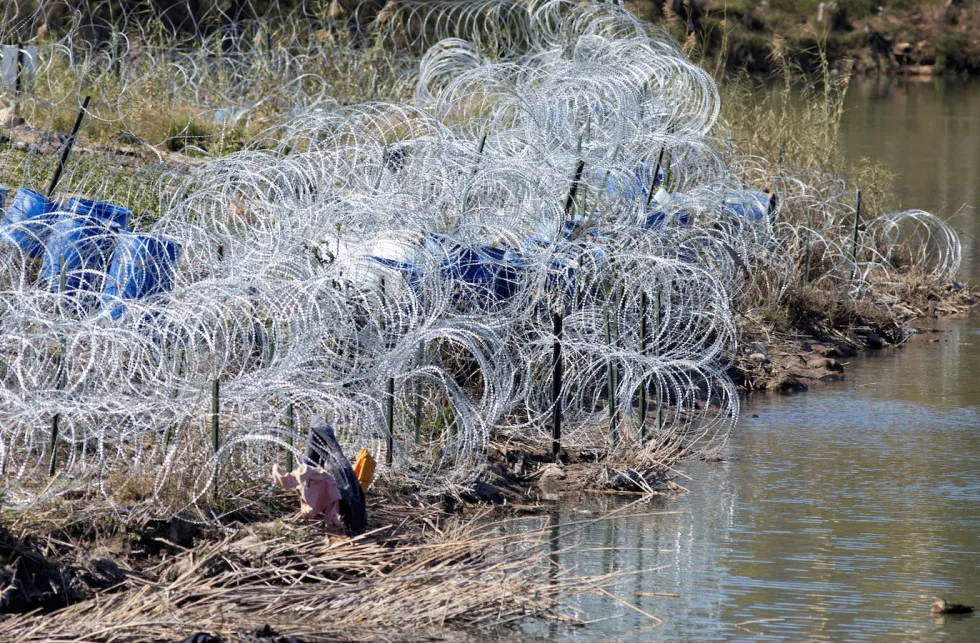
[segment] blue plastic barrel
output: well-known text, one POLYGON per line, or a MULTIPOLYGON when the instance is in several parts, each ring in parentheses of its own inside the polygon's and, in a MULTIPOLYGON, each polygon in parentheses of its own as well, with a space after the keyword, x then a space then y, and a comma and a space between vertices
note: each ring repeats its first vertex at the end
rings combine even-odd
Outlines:
POLYGON ((174 275, 181 251, 181 245, 176 241, 153 235, 123 231, 119 233, 107 276, 101 304, 102 312, 108 312, 112 319, 118 319, 125 311, 125 300, 140 299, 172 290, 174 275))
POLYGON ((422 280, 424 277, 424 270, 409 263, 371 255, 368 259, 388 268, 395 270, 401 273, 412 291, 419 297, 422 293, 422 280))
MULTIPOLYGON (((442 261, 442 273, 449 279, 465 287, 465 292, 476 295, 481 303, 485 303, 493 284, 494 277, 491 265, 478 253, 473 249, 461 245, 445 237, 444 245, 447 255, 442 261)), ((457 295, 462 293, 457 291, 457 295)))
POLYGON ((443 260, 443 272, 450 278, 465 285, 465 291, 473 298, 472 302, 483 308, 509 299, 517 293, 527 268, 526 261, 509 249, 490 246, 479 246, 471 248, 455 244, 450 251, 450 257, 443 260))
POLYGON ((21 186, 15 193, 10 205, 5 211, 3 220, 0 224, 0 239, 18 248, 30 257, 37 257, 41 255, 45 241, 51 229, 50 225, 56 217, 53 213, 58 209, 58 204, 38 193, 21 186))
POLYGON ((691 222, 691 211, 686 207, 691 205, 691 199, 679 194, 672 194, 670 206, 665 207, 659 203, 655 196, 645 210, 645 220, 642 226, 647 229, 662 228, 669 220, 681 226, 688 226, 691 222))
POLYGON ((469 248, 453 243, 448 249, 448 256, 442 260, 443 273, 450 278, 474 287, 485 287, 492 279, 492 275, 487 265, 475 251, 469 248))
POLYGON ((482 252, 489 257, 493 282, 492 291, 497 301, 507 301, 516 294, 524 277, 526 269, 526 262, 518 255, 509 249, 484 246, 482 252))
POLYGON ((755 221, 763 221, 774 216, 775 212, 773 208, 772 196, 766 192, 746 190, 731 190, 726 193, 722 207, 724 212, 730 215, 748 218, 755 221))
POLYGON ((83 216, 90 216, 117 224, 122 229, 127 231, 131 214, 130 210, 122 206, 104 202, 75 197, 68 200, 65 210, 83 216))
POLYGON ((625 201, 631 201, 641 197, 645 203, 652 183, 654 190, 664 182, 664 172, 662 168, 658 169, 655 164, 648 161, 641 161, 636 168, 633 176, 621 177, 608 169, 598 168, 593 172, 595 183, 604 183, 604 188, 608 196, 614 199, 619 198, 625 201), (654 179, 653 174, 656 168, 658 176, 654 179))
POLYGON ((119 224, 91 216, 79 216, 69 213, 60 213, 54 221, 45 246, 41 276, 51 291, 55 292, 59 290, 61 269, 60 258, 64 256, 66 277, 65 292, 70 294, 79 291, 92 291, 99 288, 114 247, 120 228, 119 224))
MULTIPOLYGON (((438 269, 445 278, 463 287, 455 293, 456 302, 475 303, 484 307, 511 298, 518 290, 520 281, 527 268, 526 261, 509 249, 489 246, 465 247, 448 237, 434 233, 428 233, 425 240, 431 252, 444 255, 438 269)), ((368 259, 390 269, 400 272, 411 289, 418 295, 422 294, 423 269, 413 264, 372 255, 368 259)))

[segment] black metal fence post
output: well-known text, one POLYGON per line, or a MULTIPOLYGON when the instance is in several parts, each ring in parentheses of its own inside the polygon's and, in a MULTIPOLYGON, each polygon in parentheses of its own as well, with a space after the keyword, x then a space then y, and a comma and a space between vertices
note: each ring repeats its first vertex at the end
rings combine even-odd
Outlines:
MULTIPOLYGON (((60 427, 60 413, 55 413, 52 419, 50 438, 50 447, 49 476, 55 475, 57 464, 57 443, 60 427)), ((64 347, 62 344, 57 359, 57 364, 55 374, 55 389, 59 390, 63 387, 64 369, 64 347)), ((61 308, 61 303, 60 298, 64 295, 66 288, 66 263, 65 254, 59 256, 59 266, 60 270, 59 279, 59 298, 58 307, 61 308)))
MULTIPOLYGON (((615 366, 611 360, 607 368, 607 395, 608 411, 610 426, 610 440, 612 448, 616 446, 618 442, 617 409, 616 406, 616 372, 615 366)), ((608 301, 603 310, 605 337, 606 345, 611 346, 612 344, 611 323, 608 306, 608 301)))
MULTIPOLYGON (((640 300, 640 356, 646 356, 647 350, 647 296, 646 291, 641 291, 640 300)), ((639 430, 641 445, 645 440, 646 436, 647 404, 647 385, 648 383, 644 377, 641 383, 639 398, 639 411, 640 423, 639 430)))
POLYGON ((14 81, 14 98, 15 104, 19 99, 19 95, 22 90, 22 85, 21 78, 23 71, 24 64, 23 63, 23 56, 24 50, 22 46, 18 44, 17 46, 17 54, 14 72, 15 76, 14 81))
POLYGON ((552 461, 557 463, 561 448, 561 424, 562 414, 561 395, 563 372, 562 352, 561 343, 563 328, 563 321, 561 312, 555 311, 553 315, 553 329, 554 337, 552 366, 553 364, 552 398, 553 409, 552 426, 552 461))
POLYGON ((48 197, 52 196, 62 175, 65 165, 74 145, 83 120, 90 102, 90 96, 85 96, 80 110, 79 111, 71 134, 65 143, 63 150, 54 174, 49 184, 47 192, 48 197))
MULTIPOLYGON (((416 397, 415 404, 414 425, 415 441, 416 445, 420 443, 421 428, 423 408, 422 389, 422 379, 420 375, 416 380, 415 393, 416 397)), ((419 369, 423 365, 425 353, 425 344, 421 340, 418 345, 418 356, 417 354, 419 369)))
POLYGON ((218 379, 213 379, 211 389, 211 434, 213 451, 216 455, 220 447, 220 424, 219 420, 220 408, 220 384, 218 379))
MULTIPOLYGON (((659 375, 655 381, 656 410, 655 425, 655 429, 659 435, 662 426, 662 406, 663 406, 661 385, 659 375)), ((655 300, 654 317, 654 328, 655 336, 659 338, 660 334, 661 314, 661 289, 658 287, 655 300)))
POLYGON ((852 281, 855 277, 857 269, 857 257, 856 257, 859 233, 859 229, 861 209, 861 190, 857 190, 857 200, 853 233, 852 256, 852 269, 850 277, 852 281))
POLYGON ((295 422, 293 401, 288 401, 286 409, 286 422, 288 434, 287 437, 287 441, 288 447, 286 453, 286 467, 287 471, 292 471, 294 467, 294 457, 292 449, 294 441, 294 436, 295 422))
POLYGON ((393 462, 394 425, 393 421, 394 417, 394 378, 388 377, 386 387, 386 411, 385 416, 387 433, 386 442, 387 440, 386 464, 390 466, 393 462))
POLYGON ((807 227, 805 249, 805 254, 803 280, 804 285, 809 283, 810 260, 811 252, 812 211, 812 207, 808 208, 807 217, 807 227))

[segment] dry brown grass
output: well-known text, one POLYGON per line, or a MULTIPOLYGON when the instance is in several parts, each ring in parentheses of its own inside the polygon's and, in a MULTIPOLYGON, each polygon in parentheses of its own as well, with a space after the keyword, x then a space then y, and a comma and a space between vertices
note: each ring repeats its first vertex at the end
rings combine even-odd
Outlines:
MULTIPOLYGON (((745 171, 742 178, 759 189, 776 187, 782 200, 777 225, 784 225, 781 239, 795 266, 793 282, 781 300, 771 296, 751 296, 740 304, 742 338, 771 342, 774 334, 825 337, 847 334, 857 328, 870 328, 885 337, 901 337, 898 326, 913 318, 961 311, 972 298, 956 289, 949 277, 931 277, 909 265, 912 257, 894 245, 876 250, 889 256, 890 262, 871 270, 859 287, 854 279, 848 279, 856 190, 860 188, 862 230, 874 219, 897 208, 892 186, 896 177, 881 164, 867 158, 847 159, 840 144, 840 127, 849 80, 849 67, 833 73, 824 56, 821 77, 805 78, 785 59, 777 42, 773 63, 779 71, 773 83, 765 84, 746 74, 721 81, 722 105, 719 132, 731 154, 736 172, 745 171), (811 238, 807 269, 806 241, 811 238), (805 231, 808 226, 817 232, 811 236, 805 231), (919 291, 932 297, 928 302, 919 291)), ((867 239, 861 238, 857 259, 864 265, 876 259, 866 246, 867 239)))
MULTIPOLYGON (((235 152, 259 134, 291 114, 296 105, 356 103, 371 100, 399 100, 407 98, 412 88, 402 81, 413 65, 405 61, 396 61, 390 53, 391 44, 369 37, 374 46, 352 47, 348 32, 312 31, 309 23, 292 21, 279 26, 284 35, 276 34, 268 46, 242 44, 243 50, 231 53, 186 50, 175 52, 173 41, 148 29, 132 43, 120 61, 108 62, 104 55, 69 56, 59 42, 42 37, 37 40, 45 70, 20 103, 20 114, 29 125, 47 131, 69 132, 73 124, 82 94, 92 97, 82 138, 93 145, 117 145, 137 141, 162 153, 199 148, 209 155, 235 152), (215 110, 253 105, 235 122, 215 120, 215 110), (283 65, 289 74, 284 84, 283 65)), ((77 43, 83 51, 86 43, 77 43)))
POLYGON ((469 520, 442 516, 432 507, 388 504, 375 513, 382 526, 357 539, 325 536, 321 526, 280 520, 254 524, 227 537, 208 540, 189 550, 171 546, 159 557, 129 573, 121 585, 54 612, 14 615, 0 620, 5 639, 28 642, 60 640, 81 642, 175 640, 201 630, 236 641, 267 626, 307 641, 413 639, 455 628, 498 633, 529 615, 575 623, 575 619, 559 614, 558 598, 567 592, 593 591, 611 583, 616 577, 580 578, 555 568, 549 561, 547 544, 552 532, 545 521, 502 536, 501 524, 490 523, 485 515, 469 520))

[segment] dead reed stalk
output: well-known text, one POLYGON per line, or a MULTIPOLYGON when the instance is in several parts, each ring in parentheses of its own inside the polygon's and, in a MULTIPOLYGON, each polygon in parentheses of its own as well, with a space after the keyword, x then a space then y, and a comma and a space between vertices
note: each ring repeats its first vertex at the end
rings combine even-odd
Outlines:
POLYGON ((568 574, 557 575, 549 564, 546 543, 549 532, 543 527, 500 537, 475 520, 411 530, 411 535, 387 535, 392 529, 383 528, 356 539, 325 537, 321 529, 278 522, 253 526, 227 538, 190 549, 129 576, 118 588, 51 613, 32 613, 8 617, 0 626, 8 640, 102 642, 109 641, 176 640, 201 630, 236 641, 268 626, 308 641, 392 639, 450 627, 492 631, 529 615, 570 620, 555 611, 559 594, 591 588, 597 580, 587 582, 568 574))

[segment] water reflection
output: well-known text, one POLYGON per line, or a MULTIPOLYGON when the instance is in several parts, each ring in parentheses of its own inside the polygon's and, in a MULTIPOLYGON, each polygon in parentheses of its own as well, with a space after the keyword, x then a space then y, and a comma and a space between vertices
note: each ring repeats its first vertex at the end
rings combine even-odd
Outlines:
MULTIPOLYGON (((559 568, 591 575, 650 569, 624 578, 612 591, 619 600, 595 594, 568 597, 564 608, 585 620, 607 619, 579 629, 531 624, 526 634, 553 639, 700 641, 846 640, 851 641, 980 641, 980 616, 934 621, 928 610, 934 595, 975 605, 980 599, 980 432, 980 319, 950 321, 947 332, 933 334, 896 353, 852 362, 848 381, 790 397, 760 397, 748 401, 746 411, 761 416, 742 420, 727 462, 687 466, 692 494, 673 500, 645 503, 614 519, 562 528, 552 555, 559 568), (659 625, 623 602, 665 621, 659 625)), ((561 522, 582 522, 586 511, 608 511, 634 499, 587 496, 552 509, 561 522)))
POLYGON ((980 264, 974 258, 980 256, 980 240, 977 219, 980 215, 974 207, 962 208, 976 205, 980 183, 980 89, 980 82, 965 82, 942 78, 923 80, 883 77, 855 81, 849 91, 841 131, 843 146, 850 157, 864 156, 879 160, 896 174, 895 191, 903 209, 922 209, 947 217, 961 211, 953 220, 954 226, 963 233, 964 278, 980 279, 980 264))

